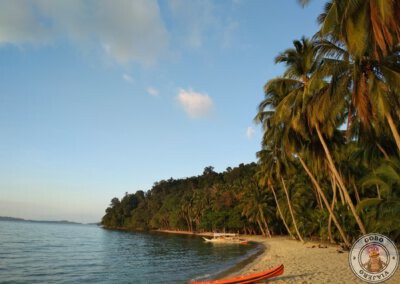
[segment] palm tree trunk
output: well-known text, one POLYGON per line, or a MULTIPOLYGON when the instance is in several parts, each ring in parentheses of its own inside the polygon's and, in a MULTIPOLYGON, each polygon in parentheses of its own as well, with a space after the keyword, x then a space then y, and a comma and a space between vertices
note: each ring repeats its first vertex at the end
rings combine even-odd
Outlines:
POLYGON ((272 238, 271 232, 270 232, 268 224, 265 219, 264 222, 265 228, 267 235, 268 238, 272 238))
POLYGON ((319 194, 317 190, 318 201, 318 205, 319 203, 320 210, 323 210, 322 202, 320 194, 319 194))
POLYGON ((387 161, 388 159, 389 161, 389 157, 387 153, 379 143, 376 143, 376 144, 378 148, 382 153, 387 161))
POLYGON ((343 192, 345 198, 356 221, 362 233, 362 234, 366 234, 366 231, 361 219, 355 209, 355 208, 348 191, 345 186, 343 180, 337 170, 335 165, 334 164, 332 157, 319 128, 319 127, 318 123, 315 128, 316 128, 317 134, 321 143, 323 147, 328 161, 330 165, 332 171, 339 184, 339 185, 343 192))
POLYGON ((355 193, 357 204, 360 203, 360 198, 358 190, 356 185, 353 179, 352 182, 352 183, 355 193))
POLYGON ((295 238, 294 237, 287 224, 283 215, 277 198, 276 193, 272 184, 270 184, 271 189, 273 193, 275 201, 277 206, 278 212, 282 220, 285 227, 291 238, 295 238))
POLYGON ((304 241, 301 236, 298 229, 296 220, 295 219, 293 211, 291 204, 290 198, 288 192, 283 178, 281 176, 281 181, 286 195, 289 209, 292 219, 295 229, 296 233, 299 238, 300 241, 304 243, 304 241))
POLYGON ((190 223, 188 218, 185 214, 185 218, 187 225, 188 231, 191 231, 190 227, 190 223))
MULTIPOLYGON (((337 190, 336 185, 336 181, 332 176, 331 178, 331 182, 332 186, 333 196, 331 206, 332 213, 334 208, 336 202, 337 196, 336 197, 337 190)), ((331 243, 334 243, 334 240, 332 236, 332 216, 330 213, 328 221, 328 233, 329 239, 331 243)))
POLYGON ((300 162, 308 175, 313 183, 314 185, 320 193, 320 194, 329 213, 332 218, 332 219, 340 234, 344 242, 347 247, 350 247, 351 245, 346 236, 343 229, 339 223, 330 206, 328 200, 327 200, 325 195, 319 185, 315 178, 303 160, 300 155, 298 155, 300 162))
POLYGON ((257 222, 261 231, 263 236, 267 236, 266 235, 263 228, 259 218, 257 218, 257 222))
POLYGON ((270 235, 269 227, 265 218, 264 213, 261 207, 259 207, 260 214, 262 222, 264 223, 266 234, 270 239, 271 237, 271 233, 270 235))
MULTIPOLYGON (((346 202, 345 201, 343 193, 339 186, 338 185, 339 189, 339 193, 341 202, 341 204, 344 206, 346 202)), ((333 177, 335 181, 337 180, 335 179, 337 178, 333 177)))
POLYGON ((377 191, 377 196, 380 200, 381 198, 380 189, 379 185, 376 185, 377 191))
POLYGON ((390 128, 396 143, 399 151, 400 151, 400 136, 397 129, 396 124, 395 124, 391 115, 390 112, 387 112, 386 114, 386 118, 388 122, 390 128))
POLYGON ((322 211, 323 209, 322 200, 319 193, 317 189, 314 186, 312 187, 315 194, 315 196, 317 203, 318 208, 322 211))

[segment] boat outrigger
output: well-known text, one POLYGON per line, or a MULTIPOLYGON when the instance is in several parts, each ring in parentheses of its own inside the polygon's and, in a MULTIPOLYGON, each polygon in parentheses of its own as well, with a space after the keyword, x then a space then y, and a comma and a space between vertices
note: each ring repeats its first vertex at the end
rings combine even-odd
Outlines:
POLYGON ((238 235, 229 233, 214 233, 213 238, 209 238, 203 237, 203 239, 207 242, 215 243, 228 244, 246 244, 249 242, 245 239, 239 238, 238 235))
POLYGON ((190 282, 190 284, 249 284, 254 283, 274 277, 282 275, 284 272, 284 265, 280 265, 280 266, 267 270, 247 275, 218 280, 203 281, 197 282, 190 282))

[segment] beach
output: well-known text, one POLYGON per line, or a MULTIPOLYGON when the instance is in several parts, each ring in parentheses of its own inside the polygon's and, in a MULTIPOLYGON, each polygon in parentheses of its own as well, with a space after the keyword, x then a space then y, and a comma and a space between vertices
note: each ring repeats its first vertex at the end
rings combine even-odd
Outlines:
MULTIPOLYGON (((268 281, 268 283, 299 283, 303 284, 318 283, 364 283, 355 276, 351 270, 348 262, 349 252, 342 250, 340 246, 332 244, 310 241, 304 243, 284 237, 276 237, 268 238, 261 236, 247 236, 242 235, 241 237, 260 244, 265 247, 256 257, 252 257, 223 273, 218 276, 223 279, 237 276, 250 274, 273 268, 282 264, 286 267, 283 275, 275 278, 268 281)), ((212 232, 194 233, 186 231, 162 230, 157 230, 157 232, 173 234, 180 234, 202 236, 213 236, 212 232)), ((400 268, 390 279, 383 283, 391 284, 400 283, 400 268)))
MULTIPOLYGON (((352 272, 348 263, 348 252, 338 253, 340 246, 322 244, 315 242, 307 242, 303 245, 301 242, 281 237, 274 237, 270 239, 257 236, 248 238, 262 244, 266 247, 265 251, 247 265, 228 276, 233 276, 249 274, 275 267, 281 264, 285 264, 285 271, 283 275, 269 281, 268 283, 300 283, 304 284, 309 283, 366 283, 359 280, 352 272), (319 244, 322 247, 328 246, 325 248, 318 248, 319 244)), ((384 283, 400 283, 400 273, 398 270, 394 276, 384 283)))

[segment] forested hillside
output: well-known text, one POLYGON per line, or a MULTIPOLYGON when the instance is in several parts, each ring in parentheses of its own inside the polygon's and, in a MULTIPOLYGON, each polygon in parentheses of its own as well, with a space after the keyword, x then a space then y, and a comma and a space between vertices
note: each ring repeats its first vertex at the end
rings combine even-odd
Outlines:
MULTIPOLYGON (((149 230, 161 229, 172 230, 182 230, 195 232, 212 231, 221 231, 245 234, 280 235, 289 235, 296 239, 316 237, 334 242, 341 242, 341 233, 335 226, 329 212, 324 205, 323 199, 300 162, 295 160, 288 165, 286 178, 282 177, 275 182, 266 174, 263 163, 242 164, 234 168, 228 168, 222 173, 215 172, 212 167, 205 168, 202 175, 181 179, 172 179, 156 182, 150 190, 133 193, 127 193, 121 199, 113 198, 102 220, 102 225, 108 229, 149 230)), ((349 165, 348 171, 356 173, 362 182, 361 190, 357 190, 356 180, 349 196, 356 205, 356 209, 369 231, 376 231, 390 236, 398 242, 397 199, 384 200, 375 198, 376 190, 380 191, 381 197, 386 196, 386 186, 381 191, 374 183, 370 183, 371 177, 375 169, 370 170, 361 164, 354 168, 349 165), (379 201, 384 205, 378 207, 379 201)), ((325 172, 321 172, 317 186, 335 202, 331 205, 338 217, 336 221, 341 223, 340 227, 346 234, 346 238, 353 240, 360 235, 358 226, 346 203, 344 195, 334 188, 325 172)), ((375 177, 373 182, 380 182, 375 177)), ((397 186, 395 182, 392 186, 397 186)))
POLYGON ((279 221, 265 205, 268 201, 267 192, 259 187, 255 176, 258 166, 254 163, 246 165, 242 164, 235 168, 228 168, 222 173, 215 172, 212 167, 206 167, 202 175, 181 179, 172 179, 159 181, 147 192, 139 191, 133 194, 126 193, 123 199, 113 198, 102 221, 103 225, 108 228, 123 228, 136 230, 163 229, 198 231, 228 231, 244 233, 265 233, 268 225, 265 216, 268 215, 269 223, 276 223, 270 229, 279 235, 280 231, 279 221))

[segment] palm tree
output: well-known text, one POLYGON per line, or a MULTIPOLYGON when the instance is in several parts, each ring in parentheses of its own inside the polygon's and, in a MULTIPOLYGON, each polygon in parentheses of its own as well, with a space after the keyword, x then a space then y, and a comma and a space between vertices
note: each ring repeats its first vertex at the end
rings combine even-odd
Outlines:
POLYGON ((242 215, 246 216, 250 221, 256 222, 259 226, 260 230, 264 236, 271 238, 271 235, 266 217, 265 218, 264 208, 267 204, 266 195, 257 185, 257 183, 252 183, 250 187, 246 188, 245 197, 242 201, 243 201, 243 206, 242 215))
MULTIPOLYGON (((327 143, 327 138, 331 138, 343 120, 343 106, 345 101, 340 92, 333 92, 331 85, 322 80, 320 76, 312 76, 320 63, 317 53, 317 50, 312 41, 303 38, 301 41, 294 41, 294 48, 288 49, 278 56, 275 61, 286 63, 286 70, 283 77, 276 78, 268 82, 265 87, 266 93, 270 93, 275 96, 279 93, 280 102, 275 106, 275 112, 273 116, 277 123, 285 122, 295 131, 305 138, 310 135, 309 128, 314 129, 323 148, 331 171, 338 183, 362 233, 366 233, 364 226, 357 212, 343 180, 335 164, 330 150, 327 143)), ((260 104, 260 109, 264 108, 269 101, 260 104)), ((262 114, 258 116, 262 119, 262 114)))
POLYGON ((382 57, 378 60, 369 54, 365 54, 361 57, 356 57, 348 51, 343 43, 330 37, 323 37, 319 34, 319 40, 315 46, 319 51, 319 56, 323 57, 320 68, 314 75, 320 80, 327 77, 331 78, 331 84, 332 92, 348 98, 348 132, 353 128, 352 122, 355 118, 359 118, 366 129, 377 128, 385 119, 400 151, 400 136, 396 125, 400 117, 398 111, 400 104, 400 49, 393 47, 391 53, 384 57, 382 57))
MULTIPOLYGON (((275 176, 277 180, 281 182, 282 187, 284 190, 291 218, 297 236, 303 243, 304 241, 299 231, 291 202, 285 182, 284 175, 290 171, 290 167, 288 163, 288 159, 287 154, 284 148, 282 148, 281 141, 283 137, 283 133, 279 127, 274 127, 265 132, 264 139, 264 143, 263 147, 265 151, 260 153, 264 154, 263 158, 268 158, 260 161, 267 163, 269 170, 270 168, 269 175, 271 177, 275 176)), ((284 218, 280 211, 283 220, 284 218)), ((266 120, 267 118, 265 115, 264 117, 266 120)), ((272 179, 270 177, 270 182, 272 179)))
POLYGON ((339 124, 336 120, 340 117, 340 97, 337 92, 330 91, 330 88, 323 88, 321 92, 315 93, 307 106, 307 113, 309 125, 315 129, 322 146, 326 155, 326 158, 334 177, 337 181, 343 193, 345 199, 362 233, 366 234, 365 227, 355 208, 354 204, 342 176, 339 172, 333 158, 331 151, 328 146, 327 138, 331 138, 334 136, 338 137, 338 131, 335 131, 339 124))
POLYGON ((259 177, 260 186, 263 187, 267 186, 268 189, 270 189, 273 195, 277 210, 277 212, 284 225, 285 228, 291 238, 295 239, 286 221, 281 208, 277 195, 277 193, 274 187, 273 178, 273 159, 271 155, 271 151, 266 150, 262 150, 257 153, 257 157, 259 158, 260 169, 257 174, 259 177))
POLYGON ((334 37, 343 42, 346 46, 348 51, 355 57, 359 58, 363 57, 366 53, 372 55, 376 59, 383 55, 384 56, 388 55, 392 50, 400 41, 400 5, 399 1, 393 0, 387 0, 383 1, 379 0, 332 0, 325 4, 324 12, 320 15, 319 20, 321 26, 320 35, 334 37))

